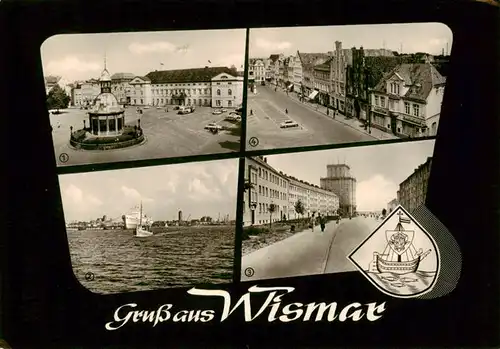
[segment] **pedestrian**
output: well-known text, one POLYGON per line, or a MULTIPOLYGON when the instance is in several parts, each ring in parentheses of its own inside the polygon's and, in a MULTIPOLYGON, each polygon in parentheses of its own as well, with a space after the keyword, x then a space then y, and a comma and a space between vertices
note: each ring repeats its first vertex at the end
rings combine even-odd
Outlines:
POLYGON ((250 110, 250 115, 253 115, 253 109, 250 110))
POLYGON ((323 233, 325 229, 326 221, 325 217, 320 214, 318 216, 321 229, 321 230, 323 233))
POLYGON ((285 113, 288 114, 288 109, 285 109, 285 113))
POLYGON ((310 220, 310 224, 309 227, 310 227, 312 232, 314 232, 314 227, 316 222, 314 221, 316 220, 315 213, 313 213, 310 220))

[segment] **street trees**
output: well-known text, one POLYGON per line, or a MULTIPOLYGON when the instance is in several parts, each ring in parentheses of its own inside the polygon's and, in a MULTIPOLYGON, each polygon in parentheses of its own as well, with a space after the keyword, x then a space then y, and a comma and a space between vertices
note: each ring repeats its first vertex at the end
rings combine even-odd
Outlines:
POLYGON ((305 207, 301 200, 299 200, 295 203, 294 208, 296 213, 301 215, 303 217, 305 211, 305 207))
POLYGON ((47 100, 46 101, 48 110, 49 109, 55 109, 57 110, 67 108, 71 98, 67 95, 63 89, 58 85, 55 85, 49 92, 47 96, 47 100))
POLYGON ((276 211, 276 205, 273 203, 271 203, 268 207, 268 211, 270 214, 270 220, 269 225, 271 229, 272 223, 272 216, 275 211, 276 211))

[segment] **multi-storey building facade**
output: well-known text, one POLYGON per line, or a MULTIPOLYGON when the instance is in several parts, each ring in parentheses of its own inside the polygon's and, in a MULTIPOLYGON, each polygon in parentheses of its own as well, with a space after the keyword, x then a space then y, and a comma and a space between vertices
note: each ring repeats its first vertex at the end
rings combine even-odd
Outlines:
POLYGON ((327 165, 327 177, 321 178, 320 180, 321 188, 329 190, 335 193, 339 198, 339 205, 343 214, 352 215, 356 212, 356 186, 357 182, 355 178, 351 175, 349 166, 345 164, 335 164, 333 165, 327 165))
POLYGON ((294 56, 293 73, 293 83, 294 87, 293 90, 298 93, 302 92, 301 91, 302 75, 302 65, 298 51, 297 50, 297 54, 294 56))
POLYGON ((122 105, 131 103, 131 92, 132 88, 130 82, 134 79, 135 75, 131 73, 116 73, 111 76, 112 92, 116 97, 118 101, 118 103, 122 105))
POLYGON ((427 191, 428 181, 430 174, 432 162, 432 157, 429 157, 425 163, 421 165, 405 180, 399 185, 398 197, 397 199, 400 205, 402 206, 411 213, 422 204, 425 204, 425 200, 427 191))
POLYGON ((296 202, 300 200, 303 204, 305 210, 303 215, 306 217, 313 212, 321 213, 327 215, 335 213, 339 206, 339 199, 337 195, 330 191, 322 189, 317 186, 310 184, 287 175, 269 165, 265 157, 254 157, 246 159, 245 168, 245 180, 249 182, 252 186, 245 192, 243 201, 244 211, 243 218, 245 226, 267 224, 272 220, 272 222, 298 218, 302 217, 295 212, 296 202), (271 204, 275 204, 275 210, 271 215, 269 208, 271 204))
MULTIPOLYGON (((207 67, 188 69, 150 72, 145 76, 151 81, 151 105, 159 106, 174 105, 189 105, 204 106, 236 108, 242 103, 243 87, 243 77, 233 71, 235 70, 225 67, 207 67)), ((144 91, 144 95, 148 91, 144 91)))
POLYGON ((148 76, 140 77, 142 76, 135 76, 130 82, 130 104, 136 106, 149 106, 153 105, 152 102, 152 89, 151 85, 152 81, 148 76))
POLYGON ((267 80, 275 84, 277 84, 279 77, 279 65, 281 61, 284 57, 283 54, 271 54, 269 58, 269 64, 266 71, 266 76, 267 80))
POLYGON ((375 86, 372 95, 372 126, 395 134, 404 137, 436 136, 446 80, 431 63, 417 63, 415 64, 401 64, 396 67, 375 86))
POLYGON ((264 81, 265 81, 266 75, 266 69, 265 60, 260 58, 256 58, 252 59, 249 59, 248 70, 248 77, 249 83, 253 83, 254 82, 258 84, 264 81))
POLYGON ((346 57, 346 53, 342 48, 342 43, 339 41, 335 41, 335 48, 332 54, 332 58, 330 66, 330 79, 331 83, 330 90, 330 103, 333 108, 345 114, 346 86, 345 88, 346 78, 346 69, 349 62, 348 57, 346 57))
POLYGON ((294 79, 295 63, 295 56, 289 56, 288 58, 287 56, 286 67, 287 71, 286 72, 286 77, 285 81, 286 87, 288 91, 293 91, 295 86, 294 83, 294 79))
POLYGON ((101 92, 101 88, 99 80, 95 79, 91 79, 84 82, 80 85, 80 87, 81 93, 80 91, 81 99, 80 106, 84 107, 88 107, 92 105, 95 99, 101 92))
MULTIPOLYGON (((238 108, 242 104, 243 88, 243 78, 238 76, 234 76, 226 73, 222 73, 212 78, 211 82, 212 88, 212 99, 211 103, 212 107, 238 108)), ((202 102, 200 98, 197 105, 201 105, 202 102)), ((197 101, 194 99, 193 104, 197 101)), ((262 79, 265 77, 262 74, 262 79)))
POLYGON ((371 108, 370 94, 370 90, 375 87, 382 77, 400 63, 400 59, 394 56, 393 52, 383 49, 369 49, 365 50, 361 47, 358 49, 352 47, 346 71, 346 115, 357 118, 361 120, 369 120, 371 108))
POLYGON ((267 223, 283 220, 283 217, 288 217, 288 182, 285 176, 268 164, 266 159, 262 157, 254 157, 252 158, 247 158, 245 164, 245 179, 251 183, 252 187, 245 194, 243 205, 243 218, 245 226, 252 225, 269 224, 267 223), (275 210, 271 213, 269 207, 274 204, 275 210))
POLYGON ((318 91, 318 103, 319 103, 327 107, 330 103, 330 90, 331 82, 330 76, 331 70, 332 58, 330 58, 322 64, 317 65, 313 67, 313 86, 315 91, 318 91))
POLYGON ((297 179, 293 177, 287 176, 289 183, 289 219, 301 218, 301 215, 297 213, 295 209, 297 201, 301 201, 304 207, 304 216, 309 216, 313 213, 319 213, 323 215, 334 215, 337 211, 339 207, 339 197, 331 191, 323 189, 318 186, 297 179))
POLYGON ((302 79, 301 92, 303 96, 311 100, 315 100, 319 91, 314 90, 314 66, 320 65, 328 60, 328 55, 324 53, 305 53, 297 52, 300 58, 301 65, 302 71, 302 79))

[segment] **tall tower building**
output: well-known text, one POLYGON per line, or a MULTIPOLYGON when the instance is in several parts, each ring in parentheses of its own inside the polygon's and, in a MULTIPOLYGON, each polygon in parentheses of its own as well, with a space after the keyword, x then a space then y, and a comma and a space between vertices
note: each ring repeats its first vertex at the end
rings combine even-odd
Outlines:
POLYGON ((356 210, 356 179, 351 175, 349 166, 345 164, 336 164, 334 165, 327 165, 327 177, 323 178, 320 178, 320 184, 321 188, 334 192, 339 198, 339 206, 343 213, 352 215, 356 210))

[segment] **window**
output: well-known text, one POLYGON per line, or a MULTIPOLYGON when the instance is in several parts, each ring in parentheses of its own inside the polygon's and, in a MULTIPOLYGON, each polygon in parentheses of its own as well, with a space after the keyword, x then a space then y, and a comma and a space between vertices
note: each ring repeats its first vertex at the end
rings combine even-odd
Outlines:
POLYGON ((144 104, 143 101, 143 99, 141 99, 141 105, 144 104))
POLYGON ((216 92, 219 97, 221 94, 221 90, 219 89, 217 89, 217 92, 216 92))
POLYGON ((220 100, 216 100, 216 106, 220 106, 219 107, 221 106, 221 101, 220 100))
POLYGON ((385 108, 385 97, 380 97, 380 101, 381 107, 385 108))
POLYGON ((375 105, 378 106, 379 106, 379 96, 375 96, 375 105))
POLYGON ((413 115, 418 117, 419 115, 419 110, 420 112, 419 108, 420 109, 418 104, 413 104, 413 115))
POLYGON ((228 95, 231 96, 232 94, 232 90, 230 89, 228 89, 228 95))
POLYGON ((228 107, 232 107, 232 101, 228 101, 228 107))
POLYGON ((410 114, 410 103, 406 102, 404 103, 405 105, 405 112, 406 114, 410 114))

